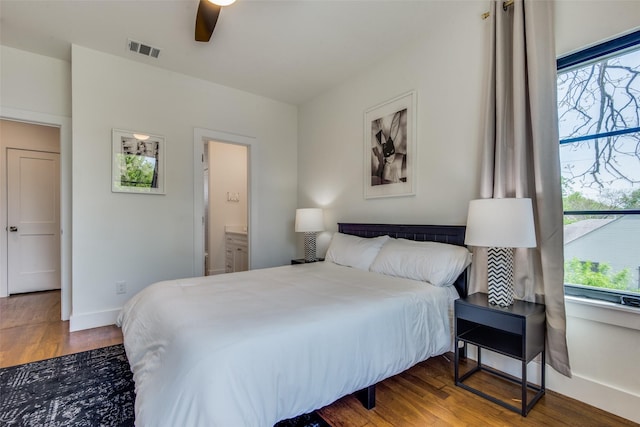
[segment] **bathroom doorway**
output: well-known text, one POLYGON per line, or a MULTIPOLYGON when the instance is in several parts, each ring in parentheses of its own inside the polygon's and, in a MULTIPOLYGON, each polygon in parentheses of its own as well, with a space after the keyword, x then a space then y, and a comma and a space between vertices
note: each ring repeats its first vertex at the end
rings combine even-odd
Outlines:
POLYGON ((248 145, 210 140, 204 142, 204 171, 203 182, 204 204, 204 275, 213 275, 239 271, 249 270, 249 248, 248 235, 249 213, 249 188, 248 184, 249 150, 248 145))

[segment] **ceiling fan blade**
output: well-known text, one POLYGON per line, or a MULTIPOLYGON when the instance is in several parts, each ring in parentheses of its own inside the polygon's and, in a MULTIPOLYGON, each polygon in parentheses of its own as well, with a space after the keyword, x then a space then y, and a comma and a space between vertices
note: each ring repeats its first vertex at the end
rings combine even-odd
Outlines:
POLYGON ((221 8, 221 6, 216 5, 207 0, 200 0, 196 17, 195 34, 195 41, 208 42, 210 39, 216 25, 221 8))

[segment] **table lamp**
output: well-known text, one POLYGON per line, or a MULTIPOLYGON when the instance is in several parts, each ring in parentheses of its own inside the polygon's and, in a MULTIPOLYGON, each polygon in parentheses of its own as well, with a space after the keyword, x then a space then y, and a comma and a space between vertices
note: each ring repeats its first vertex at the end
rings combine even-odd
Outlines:
POLYGON ((316 238, 317 232, 324 230, 324 225, 323 210, 319 208, 304 208, 296 210, 295 225, 295 232, 304 232, 304 258, 305 262, 313 262, 317 260, 316 255, 316 238))
POLYGON ((514 300, 514 248, 531 248, 536 247, 536 239, 531 198, 505 198, 501 199, 482 199, 470 201, 469 206, 465 240, 465 245, 488 248, 487 267, 488 303, 505 307, 512 305, 514 300))

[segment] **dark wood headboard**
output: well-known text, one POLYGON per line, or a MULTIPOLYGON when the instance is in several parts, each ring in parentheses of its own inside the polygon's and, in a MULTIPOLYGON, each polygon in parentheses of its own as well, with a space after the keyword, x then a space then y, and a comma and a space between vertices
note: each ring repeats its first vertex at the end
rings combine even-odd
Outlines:
MULTIPOLYGON (((384 235, 388 235, 395 238, 401 238, 418 241, 431 241, 456 245, 461 246, 465 246, 464 242, 466 226, 417 225, 379 224, 347 223, 338 223, 338 231, 342 233, 369 238, 384 235)), ((461 297, 466 297, 468 293, 468 268, 458 278, 454 284, 458 292, 461 297)))

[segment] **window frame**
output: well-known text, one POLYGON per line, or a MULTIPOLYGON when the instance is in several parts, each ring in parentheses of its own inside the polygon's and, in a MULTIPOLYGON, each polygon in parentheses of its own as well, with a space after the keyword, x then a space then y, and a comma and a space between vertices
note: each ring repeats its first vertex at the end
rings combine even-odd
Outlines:
MULTIPOLYGON (((616 56, 640 47, 640 29, 633 32, 616 38, 564 56, 557 59, 557 71, 560 72, 581 65, 585 65, 591 62, 599 61, 608 57, 616 56)), ((640 307, 640 294, 611 289, 600 289, 577 284, 570 284, 564 283, 564 295, 606 301, 627 306, 640 307)), ((582 211, 563 211, 563 215, 605 215, 609 214, 622 215, 640 215, 640 209, 622 210, 582 211)), ((634 132, 640 132, 640 128, 630 128, 628 129, 597 135, 591 135, 560 140, 559 145, 590 139, 634 132)))

